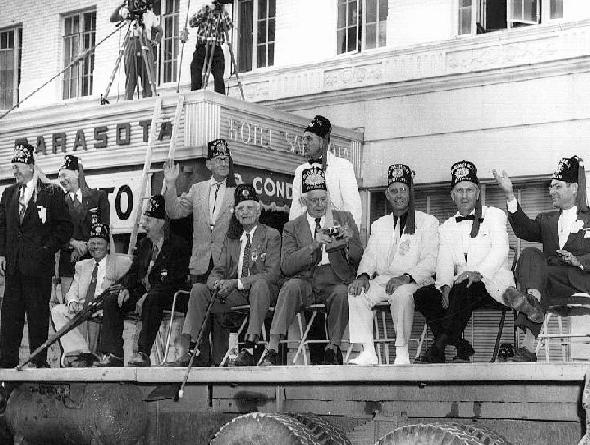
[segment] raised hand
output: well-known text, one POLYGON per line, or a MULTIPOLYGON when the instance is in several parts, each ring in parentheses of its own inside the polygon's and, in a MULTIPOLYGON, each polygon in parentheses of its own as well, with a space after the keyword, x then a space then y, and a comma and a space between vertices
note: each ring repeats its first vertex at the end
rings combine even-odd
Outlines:
POLYGON ((506 171, 502 169, 502 173, 500 174, 493 168, 492 172, 497 183, 504 192, 504 193, 508 202, 515 198, 514 197, 513 185, 511 180, 506 171))
POLYGON ((174 184, 179 175, 179 165, 174 163, 172 160, 169 159, 164 162, 164 178, 166 182, 170 184, 174 184))

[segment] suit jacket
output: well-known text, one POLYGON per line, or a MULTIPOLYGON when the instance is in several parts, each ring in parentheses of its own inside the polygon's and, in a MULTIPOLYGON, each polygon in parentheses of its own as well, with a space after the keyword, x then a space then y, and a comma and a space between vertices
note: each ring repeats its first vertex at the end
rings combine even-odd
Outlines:
MULTIPOLYGON (((65 297, 66 305, 71 301, 82 302, 86 301, 86 296, 92 277, 95 262, 93 258, 79 261, 75 264, 75 274, 70 288, 65 297)), ((127 272, 131 264, 131 260, 128 255, 118 254, 107 254, 106 259, 106 273, 103 282, 99 284, 97 282, 97 287, 104 290, 122 278, 127 272)))
POLYGON ((506 224, 507 218, 505 213, 499 208, 482 206, 482 215, 484 220, 480 225, 478 235, 474 238, 468 237, 467 258, 465 258, 461 232, 454 216, 445 221, 439 228, 440 243, 436 273, 436 284, 438 288, 444 285, 452 286, 456 276, 465 271, 476 271, 482 274, 482 280, 489 294, 498 302, 502 302, 502 294, 507 287, 514 286, 513 274, 508 265, 509 242, 506 224))
MULTIPOLYGON (((554 265, 563 265, 556 253, 559 248, 558 221, 560 215, 560 211, 551 211, 538 214, 535 220, 531 220, 523 211, 518 203, 517 211, 513 213, 508 213, 508 219, 517 237, 524 239, 531 242, 539 242, 543 244, 543 252, 547 259, 549 264, 554 265)), ((579 259, 585 270, 590 272, 590 211, 584 211, 578 210, 578 220, 582 222, 579 227, 574 228, 572 233, 570 233, 563 249, 569 251, 579 259)))
MULTIPOLYGON (((280 278, 280 260, 281 238, 280 233, 275 229, 259 223, 253 236, 251 242, 251 254, 253 262, 250 267, 251 275, 241 279, 244 289, 249 289, 254 281, 261 279, 266 280, 268 284, 277 286, 280 278)), ((208 280, 208 284, 210 285, 219 279, 238 279, 238 265, 241 247, 240 239, 234 239, 226 237, 222 248, 220 261, 213 270, 208 280)))
MULTIPOLYGON (((318 251, 311 248, 313 237, 307 218, 307 212, 288 222, 284 225, 281 254, 281 268, 284 274, 289 277, 312 278, 314 270, 321 259, 318 251)), ((356 270, 363 253, 363 248, 358 233, 358 229, 350 212, 333 211, 327 210, 324 227, 330 227, 336 224, 343 226, 347 225, 353 230, 353 236, 348 245, 348 249, 342 249, 328 253, 329 261, 334 273, 345 283, 351 282, 356 276, 356 270)))
POLYGON ((210 187, 209 180, 193 184, 187 193, 183 193, 180 197, 176 197, 176 187, 167 187, 165 192, 166 212, 171 219, 178 219, 193 214, 193 239, 192 254, 189 265, 190 273, 196 275, 206 274, 211 258, 216 265, 220 263, 221 250, 229 224, 234 205, 234 188, 226 187, 221 210, 214 226, 210 227, 209 195, 210 187))
MULTIPOLYGON (((330 198, 332 209, 340 211, 347 211, 352 214, 357 227, 360 227, 362 219, 362 206, 357 183, 352 163, 346 159, 338 157, 329 152, 327 156, 326 183, 330 198)), ((289 215, 289 219, 293 220, 306 212, 306 207, 300 203, 301 192, 302 174, 303 170, 312 166, 307 162, 296 168, 293 182, 292 199, 289 215)))
MULTIPOLYGON (((99 222, 110 227, 110 206, 107 195, 103 190, 95 189, 87 189, 82 191, 81 213, 84 217, 79 220, 75 220, 72 216, 73 230, 72 239, 87 241, 91 230, 91 209, 98 209, 99 222)), ((68 193, 64 193, 64 199, 69 212, 73 204, 68 193)))
POLYGON ((72 224, 65 204, 63 191, 57 185, 44 183, 38 180, 37 185, 37 197, 35 202, 33 197, 29 200, 22 224, 19 219, 19 204, 20 190, 16 183, 5 189, 0 200, 0 256, 6 256, 6 274, 12 275, 18 272, 28 276, 41 276, 52 277, 55 267, 55 252, 70 239, 72 232, 72 224))
MULTIPOLYGON (((188 273, 188 265, 190 254, 190 245, 181 237, 171 233, 164 241, 147 278, 151 288, 164 286, 178 289, 181 288, 186 281, 188 273)), ((144 237, 140 242, 133 258, 133 262, 127 275, 122 282, 129 290, 131 295, 139 298, 147 291, 144 282, 151 260, 153 249, 153 243, 148 237, 144 237)))
POLYGON ((432 282, 432 277, 435 273, 439 242, 438 230, 439 224, 436 218, 420 211, 415 212, 416 229, 414 234, 403 233, 401 237, 394 236, 394 221, 393 214, 385 215, 374 222, 371 227, 371 234, 358 269, 358 274, 366 273, 370 278, 374 273, 387 279, 407 273, 411 275, 419 286, 432 282))

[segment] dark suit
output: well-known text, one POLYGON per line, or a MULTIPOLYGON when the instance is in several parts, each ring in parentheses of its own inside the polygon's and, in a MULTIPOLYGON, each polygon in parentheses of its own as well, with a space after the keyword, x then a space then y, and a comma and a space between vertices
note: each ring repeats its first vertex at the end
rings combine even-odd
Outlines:
MULTIPOLYGON (((97 209, 98 222, 110 226, 110 206, 107 195, 104 191, 97 189, 87 189, 82 191, 82 202, 76 205, 68 193, 65 194, 65 201, 73 226, 73 232, 71 238, 80 241, 88 241, 92 223, 90 209, 97 209)), ((75 262, 70 262, 70 257, 72 250, 68 242, 63 246, 60 252, 59 275, 62 276, 73 277, 75 262)), ((81 259, 91 258, 88 255, 81 259)))
POLYGON ((129 290, 130 298, 119 308, 117 295, 110 296, 105 299, 103 323, 98 351, 104 353, 111 353, 118 357, 123 357, 123 341, 122 336, 124 325, 124 315, 134 310, 138 300, 147 292, 147 296, 142 307, 142 326, 138 341, 138 351, 143 352, 149 356, 163 317, 163 311, 171 305, 174 293, 186 283, 190 253, 190 245, 181 237, 172 234, 163 242, 161 250, 156 257, 147 279, 150 285, 149 291, 144 284, 150 263, 152 259, 153 247, 152 241, 147 237, 142 240, 139 245, 129 272, 123 280, 124 286, 129 290))
POLYGON ((284 225, 281 255, 281 267, 284 274, 290 278, 284 285, 279 293, 270 333, 285 335, 296 314, 311 303, 318 301, 326 304, 328 312, 328 328, 329 340, 338 346, 348 322, 348 285, 355 277, 357 268, 363 253, 357 227, 350 212, 333 211, 326 214, 326 220, 323 227, 328 227, 338 224, 350 227, 354 234, 349 242, 347 249, 341 249, 328 253, 329 264, 319 266, 321 259, 321 249, 312 250, 313 236, 305 213, 284 225))
MULTIPOLYGON (((55 254, 61 245, 69 240, 72 230, 62 191, 58 186, 38 181, 36 203, 33 195, 29 201, 21 224, 19 217, 19 204, 20 188, 15 184, 5 189, 0 200, 0 255, 6 258, 6 271, 5 292, 1 311, 0 336, 0 367, 15 367, 18 363, 25 312, 27 316, 29 335, 29 347, 32 352, 47 339, 49 320, 49 300, 51 292, 51 280, 55 267, 55 254), (41 221, 44 212, 45 222, 41 221)), ((35 361, 39 364, 45 362, 47 353, 41 353, 35 361)))
POLYGON ((577 219, 583 221, 583 229, 575 233, 571 233, 562 249, 570 252, 579 259, 584 269, 565 264, 560 259, 555 252, 559 249, 558 220, 560 215, 559 211, 540 213, 535 220, 529 219, 518 204, 517 212, 508 213, 508 219, 517 237, 533 242, 541 242, 543 246, 543 252, 533 248, 526 248, 521 254, 517 269, 517 280, 522 289, 538 289, 541 293, 541 304, 546 307, 552 305, 567 303, 573 293, 582 292, 590 292, 590 211, 578 211, 577 219))
MULTIPOLYGON (((251 239, 251 257, 253 261, 250 266, 250 275, 241 279, 244 290, 235 289, 220 302, 216 302, 213 308, 213 313, 221 314, 226 313, 234 306, 250 304, 249 324, 247 334, 254 335, 260 335, 264 320, 271 304, 275 301, 278 291, 278 284, 280 276, 280 253, 281 237, 277 230, 259 223, 251 239)), ((221 252, 220 262, 212 271, 208 279, 208 284, 195 284, 192 290, 186 319, 183 328, 183 334, 190 334, 192 341, 196 340, 205 316, 207 306, 211 298, 211 293, 210 289, 217 280, 238 279, 238 266, 241 249, 241 242, 239 238, 235 239, 226 237, 221 252)), ((215 341, 214 356, 214 362, 219 361, 219 354, 223 354, 227 348, 227 334, 220 341, 215 341)), ((207 359, 205 351, 203 359, 207 359)), ((203 350, 207 351, 207 344, 203 350)))

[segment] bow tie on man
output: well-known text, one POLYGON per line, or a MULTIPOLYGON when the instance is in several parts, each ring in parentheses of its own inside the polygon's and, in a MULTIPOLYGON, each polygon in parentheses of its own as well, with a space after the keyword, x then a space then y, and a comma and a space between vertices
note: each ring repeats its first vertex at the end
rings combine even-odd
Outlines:
MULTIPOLYGON (((464 216, 458 215, 460 216, 455 216, 455 219, 457 223, 461 222, 462 221, 475 221, 475 215, 470 215, 464 216)), ((484 218, 480 218, 478 219, 480 223, 484 221, 484 218)))

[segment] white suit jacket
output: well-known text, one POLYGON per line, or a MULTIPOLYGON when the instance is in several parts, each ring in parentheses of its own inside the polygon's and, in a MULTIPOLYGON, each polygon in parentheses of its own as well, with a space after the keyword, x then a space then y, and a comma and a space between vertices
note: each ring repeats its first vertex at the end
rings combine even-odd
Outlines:
MULTIPOLYGON (((362 216, 362 207, 356 179, 352 163, 346 159, 338 157, 328 151, 327 158, 326 183, 331 202, 331 207, 333 210, 348 211, 352 214, 357 227, 360 227, 362 216)), ((302 194, 302 170, 311 168, 311 164, 307 162, 296 167, 293 183, 293 191, 292 202, 289 214, 289 220, 293 220, 305 212, 307 208, 299 202, 302 194)))
POLYGON ((514 286, 513 274, 508 265, 509 246, 506 214, 499 208, 482 206, 482 215, 484 220, 480 225, 479 232, 476 238, 468 237, 467 255, 465 259, 462 235, 454 216, 445 221, 439 228, 440 242, 436 274, 436 286, 440 288, 444 285, 452 286, 456 276, 465 271, 476 271, 482 274, 482 280, 489 294, 498 302, 502 302, 502 294, 507 287, 514 286))
POLYGON ((420 211, 415 211, 416 229, 413 235, 404 233, 401 237, 394 236, 394 219, 393 214, 385 215, 374 222, 371 227, 371 234, 358 269, 358 274, 366 273, 370 276, 375 272, 385 280, 406 273, 410 274, 419 286, 432 283, 432 277, 435 272, 439 241, 438 230, 439 224, 437 219, 433 216, 420 211))
POLYGON ((166 212, 171 219, 178 219, 193 214, 193 240, 192 253, 189 264, 190 274, 199 275, 207 273, 211 258, 217 266, 220 260, 222 246, 227 232, 234 205, 234 188, 226 187, 221 208, 212 229, 210 222, 209 200, 210 190, 210 181, 206 180, 193 184, 187 193, 183 193, 180 197, 176 197, 176 187, 167 187, 164 194, 166 208, 166 212))
MULTIPOLYGON (((75 265, 75 274, 70 288, 65 297, 66 306, 70 301, 85 302, 86 296, 91 280, 95 262, 93 258, 78 261, 75 265)), ((132 257, 122 254, 107 254, 106 259, 106 272, 102 283, 97 283, 97 288, 104 290, 113 284, 125 275, 128 271, 132 263, 132 257)))

